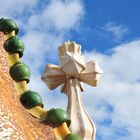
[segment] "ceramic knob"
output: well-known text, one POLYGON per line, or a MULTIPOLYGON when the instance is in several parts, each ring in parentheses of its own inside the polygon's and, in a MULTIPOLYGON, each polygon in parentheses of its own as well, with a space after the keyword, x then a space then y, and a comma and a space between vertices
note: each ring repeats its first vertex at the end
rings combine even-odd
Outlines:
POLYGON ((10 37, 4 44, 4 48, 7 52, 12 53, 18 53, 20 58, 21 57, 23 56, 24 48, 24 44, 18 37, 14 36, 12 37, 10 37))
POLYGON ((2 18, 1 20, 0 18, 0 32, 1 30, 4 34, 8 34, 12 32, 13 31, 15 31, 16 35, 18 33, 19 29, 17 26, 17 24, 11 19, 6 19, 2 18))
POLYGON ((63 123, 66 122, 68 126, 69 126, 71 122, 69 117, 68 114, 63 110, 58 108, 56 109, 52 109, 48 111, 46 121, 50 122, 53 126, 59 126, 63 123))
POLYGON ((20 97, 20 100, 22 104, 24 107, 29 109, 33 107, 38 106, 43 107, 42 99, 40 95, 36 92, 34 91, 29 90, 25 91, 20 97))
POLYGON ((15 63, 10 69, 10 74, 13 80, 18 81, 24 81, 25 80, 28 84, 31 73, 28 66, 23 63, 19 61, 20 62, 15 63))

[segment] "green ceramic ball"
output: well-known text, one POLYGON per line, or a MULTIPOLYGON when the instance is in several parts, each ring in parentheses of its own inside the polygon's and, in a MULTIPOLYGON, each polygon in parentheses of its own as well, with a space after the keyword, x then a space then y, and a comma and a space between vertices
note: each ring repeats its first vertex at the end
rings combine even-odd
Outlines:
POLYGON ((63 123, 66 122, 68 126, 70 125, 71 121, 67 113, 63 110, 58 108, 56 109, 52 108, 54 109, 52 109, 48 111, 46 120, 52 124, 54 126, 59 126, 63 123))
POLYGON ((31 73, 28 66, 23 63, 19 61, 20 62, 15 63, 10 69, 10 74, 13 80, 18 81, 24 81, 25 80, 28 84, 30 77, 31 73))
POLYGON ((4 34, 8 34, 12 32, 13 31, 15 31, 16 35, 18 33, 19 29, 17 25, 14 20, 13 20, 9 18, 5 19, 6 18, 2 18, 1 20, 0 18, 0 31, 4 33, 4 34))
POLYGON ((20 100, 21 102, 24 107, 29 109, 34 107, 37 106, 43 107, 43 104, 41 96, 36 92, 34 91, 29 90, 25 91, 20 97, 20 100))
POLYGON ((14 37, 10 37, 4 44, 4 48, 7 52, 12 53, 18 53, 20 58, 21 57, 23 56, 24 48, 24 43, 16 36, 12 36, 14 37))

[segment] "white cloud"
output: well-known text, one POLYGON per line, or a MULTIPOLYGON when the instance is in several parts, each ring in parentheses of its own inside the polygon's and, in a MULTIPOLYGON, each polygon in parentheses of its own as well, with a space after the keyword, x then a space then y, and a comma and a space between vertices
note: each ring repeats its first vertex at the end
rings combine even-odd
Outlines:
POLYGON ((47 21, 57 29, 60 30, 64 30, 73 28, 76 24, 79 24, 79 20, 82 15, 83 17, 83 7, 80 3, 80 1, 75 1, 71 2, 71 1, 66 2, 58 1, 52 1, 52 3, 50 3, 50 4, 46 9, 43 14, 43 17, 46 18, 46 22, 47 21))
POLYGON ((19 18, 22 18, 22 16, 24 17, 25 15, 25 11, 28 10, 28 12, 32 10, 32 7, 36 5, 38 1, 39 0, 17 0, 19 1, 15 0, 3 0, 1 1, 0 16, 3 17, 9 17, 13 16, 11 17, 16 17, 24 13, 24 15, 23 15, 19 18))
POLYGON ((111 33, 112 36, 115 41, 119 41, 123 39, 124 37, 128 32, 129 31, 127 26, 125 25, 119 24, 113 23, 115 22, 110 22, 106 24, 104 28, 105 31, 111 33))
POLYGON ((46 31, 50 31, 51 30, 59 32, 65 32, 68 30, 76 28, 80 23, 80 21, 84 14, 84 8, 82 3, 78 0, 60 1, 62 0, 52 0, 43 10, 43 11, 36 13, 30 16, 28 24, 27 30, 32 29, 38 29, 46 31), (42 29, 43 27, 43 30, 42 29))
POLYGON ((124 24, 119 24, 112 21, 109 22, 104 25, 105 26, 99 27, 96 29, 95 29, 94 33, 96 38, 97 37, 99 39, 104 39, 112 42, 121 43, 126 38, 130 31, 128 27, 124 24))
POLYGON ((140 113, 138 109, 140 98, 140 93, 139 95, 140 87, 140 75, 139 71, 140 67, 139 63, 140 57, 139 53, 140 51, 140 40, 136 40, 126 44, 123 44, 114 48, 111 55, 106 55, 95 52, 91 52, 85 53, 87 60, 96 60, 104 71, 104 76, 99 86, 93 90, 91 87, 85 85, 85 91, 84 96, 87 107, 92 116, 96 121, 97 127, 97 131, 98 135, 104 139, 124 140, 128 139, 135 140, 139 140, 140 138, 139 134, 140 126, 140 113), (109 124, 107 123, 109 119, 109 124))

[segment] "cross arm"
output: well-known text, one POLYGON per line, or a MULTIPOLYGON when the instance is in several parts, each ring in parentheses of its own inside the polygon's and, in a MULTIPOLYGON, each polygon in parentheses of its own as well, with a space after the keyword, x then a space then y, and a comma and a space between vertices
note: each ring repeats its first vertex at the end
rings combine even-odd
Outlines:
POLYGON ((52 90, 56 88, 60 85, 64 83, 65 81, 65 77, 66 77, 65 73, 61 70, 59 66, 51 64, 47 64, 49 65, 46 65, 44 74, 42 75, 41 79, 47 84, 48 88, 52 90))
POLYGON ((103 73, 102 69, 98 66, 98 64, 93 61, 89 61, 91 62, 86 63, 86 69, 85 70, 81 72, 80 77, 80 81, 90 85, 93 86, 97 86, 98 83, 100 78, 101 78, 101 77, 103 73))

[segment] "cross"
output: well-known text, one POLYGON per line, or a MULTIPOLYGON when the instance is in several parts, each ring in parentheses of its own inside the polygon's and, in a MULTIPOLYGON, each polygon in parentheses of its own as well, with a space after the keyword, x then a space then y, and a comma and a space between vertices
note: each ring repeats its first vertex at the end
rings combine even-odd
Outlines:
POLYGON ((70 128, 72 132, 77 134, 81 136, 84 140, 95 140, 96 129, 94 124, 87 113, 84 108, 83 101, 82 103, 81 91, 84 91, 82 84, 82 82, 83 82, 92 86, 96 86, 99 80, 103 73, 98 64, 93 61, 91 61, 87 63, 85 63, 84 58, 81 53, 81 47, 80 45, 73 42, 68 41, 63 44, 63 45, 59 47, 59 60, 60 66, 49 64, 46 66, 45 71, 42 76, 42 80, 47 84, 48 88, 52 90, 56 88, 60 85, 62 85, 61 90, 61 92, 66 94, 68 97, 68 102, 67 111, 70 117, 72 122, 71 123, 70 128))

